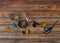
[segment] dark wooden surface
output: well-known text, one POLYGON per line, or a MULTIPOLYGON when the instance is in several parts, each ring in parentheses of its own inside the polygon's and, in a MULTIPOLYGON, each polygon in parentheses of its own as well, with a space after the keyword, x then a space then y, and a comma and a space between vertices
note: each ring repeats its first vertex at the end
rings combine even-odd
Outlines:
POLYGON ((0 0, 0 43, 60 43, 60 0, 0 0), (11 12, 12 13, 16 14, 20 16, 22 16, 22 14, 25 14, 31 18, 31 19, 36 21, 39 22, 45 21, 47 24, 52 25, 58 18, 59 20, 59 21, 50 34, 43 34, 43 28, 39 27, 34 28, 31 26, 26 27, 31 30, 31 31, 30 35, 26 35, 28 36, 22 34, 22 32, 20 32, 24 29, 19 28, 19 32, 14 32, 16 31, 12 32, 5 32, 5 28, 8 26, 9 26, 13 25, 11 24, 15 22, 11 20, 8 18, 8 16, 11 12), (4 32, 1 32, 2 31, 4 32))

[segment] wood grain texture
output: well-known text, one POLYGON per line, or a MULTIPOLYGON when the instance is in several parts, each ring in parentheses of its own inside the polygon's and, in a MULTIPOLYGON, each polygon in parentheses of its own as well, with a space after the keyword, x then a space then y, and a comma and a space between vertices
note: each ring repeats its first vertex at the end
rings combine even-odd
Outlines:
POLYGON ((60 0, 0 0, 0 43, 60 43, 60 0), (5 32, 5 28, 8 26, 13 27, 11 26, 14 22, 18 23, 18 20, 17 22, 15 21, 10 20, 8 16, 10 14, 12 13, 18 15, 22 17, 22 14, 25 14, 33 20, 34 20, 40 23, 40 22, 45 21, 48 25, 52 26, 50 25, 54 24, 54 23, 58 18, 59 20, 59 21, 50 34, 43 34, 43 28, 39 27, 37 27, 35 28, 30 25, 26 28, 30 29, 31 33, 30 31, 30 35, 26 35, 28 36, 22 34, 22 30, 24 29, 18 27, 19 32, 15 32, 13 29, 13 32, 5 32))

